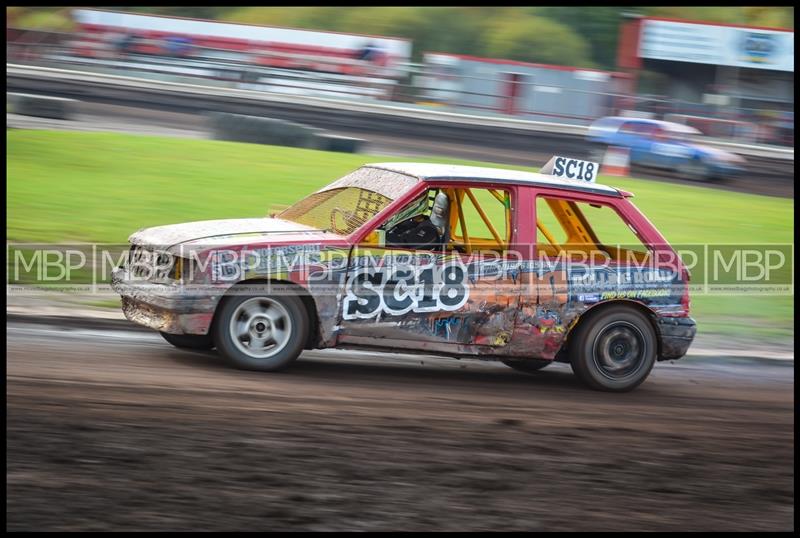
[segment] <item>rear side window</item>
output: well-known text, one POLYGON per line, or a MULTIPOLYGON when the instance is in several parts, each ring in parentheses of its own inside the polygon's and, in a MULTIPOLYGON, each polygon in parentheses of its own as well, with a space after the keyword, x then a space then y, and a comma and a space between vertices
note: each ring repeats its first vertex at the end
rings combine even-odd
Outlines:
POLYGON ((573 253, 578 254, 599 251, 604 253, 616 261, 641 260, 647 255, 648 249, 635 232, 615 209, 608 205, 573 201, 561 198, 538 196, 536 200, 537 249, 539 253, 548 256, 558 256, 564 253, 573 253))
POLYGON ((634 122, 628 122, 624 124, 623 124, 619 131, 622 133, 629 134, 636 133, 638 124, 634 122))
POLYGON ((652 136, 658 129, 657 125, 649 124, 640 124, 637 129, 637 133, 644 136, 652 136))
POLYGON ((649 123, 637 122, 627 122, 621 127, 620 132, 628 134, 635 134, 645 136, 650 136, 658 129, 657 125, 649 123))

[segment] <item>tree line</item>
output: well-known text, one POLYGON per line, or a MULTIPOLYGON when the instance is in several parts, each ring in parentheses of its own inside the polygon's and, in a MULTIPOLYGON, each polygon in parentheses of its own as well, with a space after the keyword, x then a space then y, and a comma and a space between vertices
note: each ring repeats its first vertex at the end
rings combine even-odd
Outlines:
MULTIPOLYGON (((790 6, 776 7, 501 7, 186 7, 123 7, 115 6, 100 9, 137 12, 267 25, 407 38, 413 42, 414 60, 419 61, 424 52, 446 52, 533 62, 610 69, 614 69, 620 25, 626 15, 648 15, 783 28, 794 28, 794 8, 790 6)), ((44 29, 69 30, 73 28, 68 8, 43 8, 7 7, 7 26, 44 29)))

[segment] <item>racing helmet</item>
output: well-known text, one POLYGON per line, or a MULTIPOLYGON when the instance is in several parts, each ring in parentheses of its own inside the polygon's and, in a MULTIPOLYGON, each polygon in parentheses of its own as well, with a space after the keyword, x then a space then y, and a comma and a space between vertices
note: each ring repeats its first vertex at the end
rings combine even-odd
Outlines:
POLYGON ((443 192, 439 192, 435 198, 431 212, 430 221, 436 228, 440 236, 444 238, 449 221, 449 209, 450 205, 448 196, 443 192))

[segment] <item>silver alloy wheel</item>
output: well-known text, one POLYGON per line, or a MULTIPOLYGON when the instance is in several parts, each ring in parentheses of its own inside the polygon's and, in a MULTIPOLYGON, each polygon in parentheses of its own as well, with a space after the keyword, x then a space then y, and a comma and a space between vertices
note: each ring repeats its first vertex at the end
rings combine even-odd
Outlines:
POLYGON ((255 297, 245 301, 238 306, 231 317, 229 327, 232 341, 239 350, 248 356, 259 359, 268 359, 280 352, 289 342, 292 330, 292 323, 288 312, 285 307, 276 301, 267 297, 255 297))

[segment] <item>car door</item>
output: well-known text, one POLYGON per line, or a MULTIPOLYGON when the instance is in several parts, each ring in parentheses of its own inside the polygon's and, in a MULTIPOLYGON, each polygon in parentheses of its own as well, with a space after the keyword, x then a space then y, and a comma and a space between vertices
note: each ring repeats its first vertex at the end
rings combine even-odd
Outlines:
POLYGON ((665 169, 675 169, 691 160, 693 153, 692 149, 683 141, 678 138, 676 134, 664 129, 659 129, 657 139, 654 141, 651 153, 653 161, 653 165, 665 169))
POLYGON ((439 185, 431 184, 427 190, 370 230, 352 250, 341 304, 340 343, 459 353, 477 352, 477 346, 500 347, 507 345, 512 332, 519 298, 519 282, 504 270, 501 250, 486 247, 507 248, 511 238, 511 189, 493 189, 443 183, 439 185), (396 237, 395 230, 419 217, 429 220, 439 194, 446 196, 449 205, 443 230, 444 240, 434 246, 394 243, 389 239, 396 237), (475 233, 481 223, 490 231, 488 239, 475 233), (497 205, 490 208, 484 207, 487 200, 493 200, 497 205))
POLYGON ((620 299, 640 301, 646 304, 670 304, 676 301, 668 283, 675 277, 650 271, 647 264, 649 249, 634 230, 633 225, 616 207, 618 201, 587 193, 566 193, 548 189, 536 189, 529 204, 534 208, 536 233, 534 261, 527 272, 521 276, 522 282, 520 310, 511 347, 515 354, 525 353, 531 357, 552 359, 562 347, 569 329, 581 314, 601 302, 620 299))
POLYGON ((612 145, 630 148, 633 142, 633 134, 635 127, 635 122, 629 121, 625 121, 619 128, 615 135, 610 141, 610 145, 612 145))
POLYGON ((631 162, 644 166, 654 166, 652 155, 653 144, 655 143, 654 137, 658 129, 655 125, 647 123, 639 123, 636 127, 634 136, 631 147, 631 162))
POLYGON ((612 145, 624 147, 630 149, 630 162, 633 164, 642 164, 643 159, 646 155, 647 143, 646 137, 643 137, 641 132, 642 126, 641 122, 635 121, 626 121, 620 128, 612 145))

